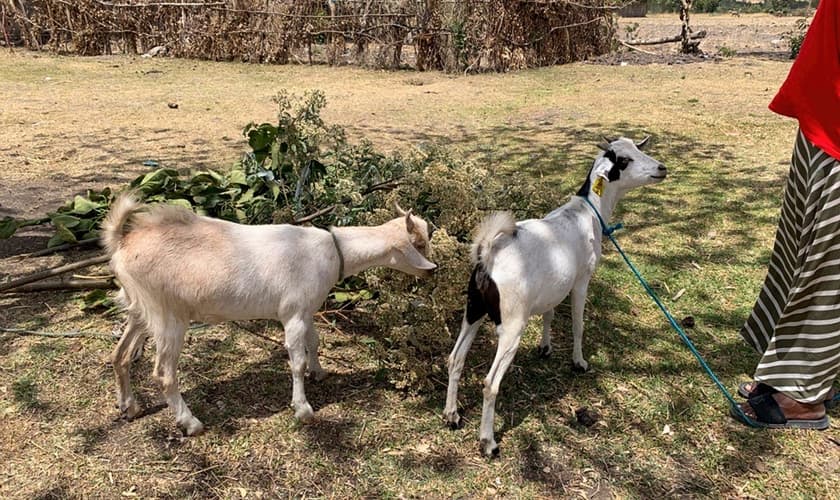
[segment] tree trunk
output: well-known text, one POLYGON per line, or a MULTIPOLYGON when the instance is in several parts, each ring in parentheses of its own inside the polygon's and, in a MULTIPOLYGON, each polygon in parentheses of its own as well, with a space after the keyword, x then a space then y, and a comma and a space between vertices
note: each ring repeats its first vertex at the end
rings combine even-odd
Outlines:
POLYGON ((699 41, 693 41, 691 36, 692 32, 690 25, 690 11, 693 1, 694 0, 680 0, 681 2, 680 18, 682 22, 680 40, 681 38, 681 52, 687 54, 695 54, 700 52, 699 47, 699 41))

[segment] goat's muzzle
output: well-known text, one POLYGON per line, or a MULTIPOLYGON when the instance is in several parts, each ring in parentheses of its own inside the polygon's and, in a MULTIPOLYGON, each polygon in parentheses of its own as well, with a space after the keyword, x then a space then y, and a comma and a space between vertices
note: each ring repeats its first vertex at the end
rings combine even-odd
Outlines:
POLYGON ((658 180, 662 180, 666 178, 667 174, 667 167, 663 164, 659 164, 657 167, 657 175, 651 175, 651 177, 658 180))

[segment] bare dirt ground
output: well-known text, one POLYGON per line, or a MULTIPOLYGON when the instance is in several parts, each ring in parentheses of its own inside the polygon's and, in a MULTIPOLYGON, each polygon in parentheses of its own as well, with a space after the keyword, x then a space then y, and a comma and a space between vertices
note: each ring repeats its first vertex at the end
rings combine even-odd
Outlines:
MULTIPOLYGON (((612 64, 626 63, 631 64, 679 64, 694 63, 722 57, 761 58, 772 60, 789 60, 790 51, 784 35, 794 30, 797 18, 772 16, 764 14, 731 14, 699 15, 691 16, 691 25, 694 33, 705 31, 707 35, 698 46, 702 53, 697 55, 685 55, 677 53, 678 43, 635 46, 640 50, 627 49, 597 59, 597 61, 612 64)), ((676 15, 662 14, 643 18, 620 18, 618 36, 620 40, 627 42, 659 39, 680 35, 681 23, 676 15)))
MULTIPOLYGON (((479 339, 463 387, 467 426, 457 433, 444 430, 441 415, 444 377, 436 394, 413 395, 393 388, 359 335, 343 325, 320 321, 325 366, 333 375, 322 383, 308 383, 307 392, 320 417, 314 426, 300 426, 291 418, 288 361, 284 349, 227 324, 191 334, 180 364, 184 397, 208 427, 199 439, 182 439, 162 403, 148 352, 134 369, 136 390, 147 412, 134 422, 115 421, 113 376, 107 360, 120 319, 80 312, 76 293, 0 295, 0 494, 4 498, 529 497, 533 498, 778 497, 828 498, 840 487, 838 424, 824 433, 757 433, 731 421, 718 395, 612 254, 601 267, 590 307, 587 313, 587 348, 594 370, 580 377, 568 373, 568 335, 558 334, 556 357, 537 363, 533 329, 512 368, 499 404, 503 457, 490 463, 477 455, 477 416, 480 412, 481 379, 492 357, 492 334, 479 339), (12 329, 59 333, 82 331, 84 336, 55 339, 17 334, 12 329), (573 410, 585 406, 601 419, 590 428, 578 424, 573 410)), ((685 289, 674 310, 698 318, 693 332, 730 388, 748 377, 755 361, 736 334, 762 279, 795 125, 765 108, 791 66, 781 37, 797 20, 766 15, 694 15, 695 28, 710 33, 700 46, 709 56, 686 58, 676 53, 676 44, 643 48, 656 56, 628 50, 593 62, 507 74, 461 75, 117 57, 80 58, 0 51, 0 216, 38 217, 84 189, 117 186, 149 170, 144 160, 175 168, 225 168, 247 148, 240 131, 247 122, 274 120, 272 97, 282 87, 298 93, 317 87, 327 94, 326 122, 344 126, 352 139, 369 138, 381 149, 407 150, 431 141, 449 145, 457 154, 556 182, 558 200, 567 199, 591 159, 600 135, 654 136, 652 152, 670 166, 669 181, 649 197, 627 200, 629 230, 620 236, 644 269, 674 295, 685 289)), ((31 259, 17 255, 44 247, 47 231, 30 230, 0 242, 0 280, 97 254, 95 250, 31 259)), ((678 34, 679 21, 674 14, 622 20, 640 40, 678 34)), ((275 325, 250 325, 275 339, 283 335, 275 325)))
MULTIPOLYGON (((0 135, 0 164, 5 165, 0 190, 0 216, 30 217, 40 215, 80 190, 126 180, 146 170, 144 159, 182 167, 219 167, 231 163, 247 148, 239 131, 250 120, 271 120, 273 112, 269 97, 280 87, 295 89, 324 88, 330 103, 326 116, 356 135, 370 138, 387 148, 399 147, 409 141, 472 135, 489 120, 486 115, 468 116, 478 103, 506 100, 506 85, 521 83, 522 75, 481 75, 471 79, 439 74, 369 72, 350 68, 336 68, 331 71, 295 66, 285 67, 117 57, 77 58, 18 52, 0 54, 5 76, 0 95, 3 99, 0 135), (167 108, 168 103, 178 104, 178 109, 167 108)), ((593 62, 611 64, 681 64, 726 60, 718 55, 723 47, 734 50, 733 60, 759 60, 786 61, 788 52, 781 35, 793 27, 796 18, 761 15, 723 15, 694 15, 694 29, 710 33, 700 46, 706 55, 701 57, 679 55, 676 43, 642 47, 656 56, 626 49, 593 62)), ((639 25, 632 32, 636 39, 652 39, 679 34, 680 21, 675 14, 621 19, 619 33, 626 36, 626 26, 639 25)))

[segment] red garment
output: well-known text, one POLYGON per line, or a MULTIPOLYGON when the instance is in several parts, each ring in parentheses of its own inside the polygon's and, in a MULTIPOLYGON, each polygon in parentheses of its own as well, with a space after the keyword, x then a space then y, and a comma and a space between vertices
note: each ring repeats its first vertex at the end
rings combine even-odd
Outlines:
POLYGON ((800 128, 808 140, 836 159, 840 159, 840 0, 820 0, 816 14, 809 28, 799 53, 784 83, 769 106, 773 112, 798 119, 800 128))

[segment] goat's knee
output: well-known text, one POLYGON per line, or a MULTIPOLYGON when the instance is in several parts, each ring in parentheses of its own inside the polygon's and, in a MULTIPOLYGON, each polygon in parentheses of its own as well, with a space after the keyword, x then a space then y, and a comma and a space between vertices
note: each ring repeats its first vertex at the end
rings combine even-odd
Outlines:
POLYGON ((489 399, 495 400, 498 395, 498 391, 499 387, 497 384, 493 384, 492 380, 488 379, 485 379, 483 387, 483 395, 486 400, 489 399))

